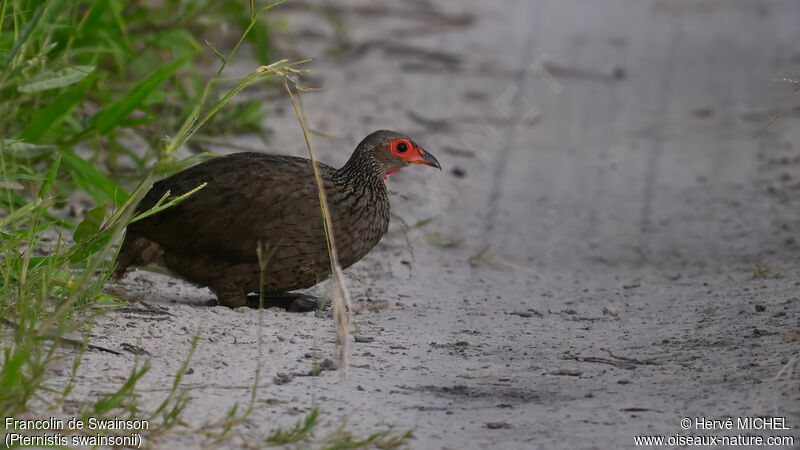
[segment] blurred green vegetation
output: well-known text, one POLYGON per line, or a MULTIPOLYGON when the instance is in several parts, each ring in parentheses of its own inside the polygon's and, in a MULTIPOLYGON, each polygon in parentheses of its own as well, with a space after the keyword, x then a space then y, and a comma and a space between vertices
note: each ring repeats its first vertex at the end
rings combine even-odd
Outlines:
MULTIPOLYGON (((123 303, 102 290, 113 268, 116 246, 126 225, 133 219, 134 207, 155 178, 195 162, 196 156, 187 161, 175 161, 174 152, 204 125, 217 134, 259 131, 267 112, 258 101, 245 101, 223 107, 235 94, 248 85, 281 76, 292 70, 285 60, 257 69, 242 79, 223 78, 223 69, 241 44, 250 45, 258 59, 270 57, 264 12, 274 5, 233 1, 187 0, 136 1, 125 0, 0 0, 0 311, 3 351, 0 373, 0 408, 7 416, 27 412, 36 401, 44 401, 46 370, 56 347, 69 334, 86 335, 98 310, 123 303), (95 204, 87 213, 69 214, 70 197, 81 192, 95 204), (218 36, 219 42, 198 42, 198 36, 218 36), (229 38, 218 31, 226 28, 237 30, 229 38), (233 48, 224 56, 216 48, 233 48), (121 157, 131 160, 123 169, 121 157)), ((73 342, 84 349, 87 342, 73 342)))
MULTIPOLYGON (((135 206, 157 177, 177 171, 209 155, 197 154, 179 162, 174 152, 194 138, 247 132, 260 134, 267 112, 259 100, 230 101, 244 88, 257 82, 283 89, 283 83, 273 83, 301 72, 285 60, 272 61, 265 11, 283 2, 192 0, 0 0, 0 323, 0 410, 3 416, 47 417, 69 400, 86 348, 117 353, 88 343, 95 316, 126 303, 103 290, 114 267, 117 246, 127 223, 171 206, 186 197, 164 198, 151 210, 135 213, 135 206), (225 67, 242 45, 248 47, 255 68, 243 78, 226 78, 225 67), (73 359, 70 377, 62 387, 47 383, 51 362, 65 357, 59 345, 77 349, 66 354, 73 359), (75 195, 92 200, 88 211, 72 210, 75 195)), ((189 427, 181 416, 192 398, 179 387, 201 334, 198 330, 183 364, 159 408, 148 413, 139 409, 136 385, 150 368, 149 361, 135 361, 126 380, 117 386, 102 387, 96 399, 79 399, 79 416, 148 418, 152 426, 144 440, 178 427, 189 427)), ((395 436, 383 431, 361 440, 341 428, 319 445, 324 448, 401 447, 411 433, 395 436)), ((215 424, 197 431, 215 442, 233 438, 231 427, 244 421, 254 409, 258 377, 256 373, 250 405, 240 412, 237 403, 215 424)), ((317 422, 317 411, 302 425, 287 431, 279 428, 267 443, 308 441, 317 422)))

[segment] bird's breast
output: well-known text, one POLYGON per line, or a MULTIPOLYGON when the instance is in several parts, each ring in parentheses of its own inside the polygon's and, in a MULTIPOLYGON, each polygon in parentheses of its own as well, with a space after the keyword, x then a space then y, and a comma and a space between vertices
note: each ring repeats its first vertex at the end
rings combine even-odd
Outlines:
POLYGON ((341 190, 333 195, 328 195, 328 202, 331 214, 335 243, 339 257, 340 263, 343 267, 348 267, 362 258, 377 244, 388 229, 389 221, 389 206, 388 197, 384 187, 383 191, 372 189, 350 189, 341 190))

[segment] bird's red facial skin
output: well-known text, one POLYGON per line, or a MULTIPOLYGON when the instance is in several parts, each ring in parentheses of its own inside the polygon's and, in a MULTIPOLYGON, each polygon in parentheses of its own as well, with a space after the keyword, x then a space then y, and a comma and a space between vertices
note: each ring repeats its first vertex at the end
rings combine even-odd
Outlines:
POLYGON ((402 159, 407 162, 412 162, 408 159, 413 157, 414 153, 416 153, 416 148, 410 141, 406 139, 401 138, 395 140, 390 143, 390 148, 392 153, 396 156, 402 159))
POLYGON ((387 171, 384 177, 384 180, 386 180, 388 175, 391 174, 398 172, 401 169, 397 169, 393 170, 387 171))
POLYGON ((420 147, 418 147, 407 139, 401 138, 391 142, 390 147, 393 154, 410 164, 419 164, 432 165, 425 158, 426 151, 420 147))

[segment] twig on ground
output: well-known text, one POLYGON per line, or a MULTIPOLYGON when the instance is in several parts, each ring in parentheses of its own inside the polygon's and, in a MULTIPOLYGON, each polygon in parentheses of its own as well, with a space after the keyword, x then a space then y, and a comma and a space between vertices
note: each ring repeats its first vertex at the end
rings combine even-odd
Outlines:
POLYGON ((633 370, 639 365, 654 365, 659 364, 653 360, 643 360, 627 357, 621 357, 614 355, 610 350, 604 349, 614 359, 596 356, 585 356, 565 354, 560 355, 562 360, 572 360, 580 362, 585 362, 607 364, 626 370, 633 370))
MULTIPOLYGON (((55 336, 48 334, 41 336, 56 341, 62 344, 67 344, 74 347, 82 347, 84 343, 83 339, 72 338, 63 335, 59 336, 55 336)), ((86 347, 93 350, 101 351, 117 355, 123 355, 121 352, 95 344, 87 343, 86 347)), ((18 325, 9 319, 4 318, 3 322, 7 325, 17 329, 18 325)))

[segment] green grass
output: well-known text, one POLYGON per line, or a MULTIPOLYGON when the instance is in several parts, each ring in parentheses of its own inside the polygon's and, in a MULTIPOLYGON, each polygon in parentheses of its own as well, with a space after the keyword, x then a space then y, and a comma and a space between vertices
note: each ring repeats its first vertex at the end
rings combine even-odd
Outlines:
MULTIPOLYGON (((225 80, 220 76, 232 53, 224 58, 215 78, 204 81, 194 65, 201 59, 202 48, 192 37, 191 28, 201 10, 211 18, 219 7, 230 13, 232 2, 167 1, 159 8, 145 10, 136 2, 110 0, 96 2, 68 1, 1 1, 0 8, 0 57, 4 62, 0 77, 0 135, 6 137, 0 144, 0 225, 2 256, 0 260, 0 311, 4 324, 15 331, 6 337, 0 381, 0 408, 8 414, 27 413, 35 400, 42 400, 47 366, 52 360, 59 335, 90 325, 78 316, 99 301, 110 299, 101 291, 110 272, 114 247, 125 224, 171 205, 181 198, 171 200, 134 219, 131 210, 155 176, 146 168, 151 164, 163 173, 182 167, 172 163, 172 153, 204 124, 212 125, 216 112, 241 89, 289 67, 285 62, 255 71, 243 80, 225 80), (68 219, 63 211, 68 194, 77 190, 86 191, 97 204, 80 223, 68 219), (140 169, 128 177, 146 179, 129 194, 115 180, 126 176, 117 170, 119 155, 130 155, 140 169), (149 143, 142 156, 126 145, 133 136, 149 143), (221 93, 221 100, 210 103, 225 81, 237 83, 235 88, 221 93), (178 130, 177 136, 162 140, 164 130, 178 130)), ((252 129, 265 115, 257 102, 247 102, 221 115, 224 123, 216 126, 233 133, 252 129)), ((97 401, 89 413, 101 416, 130 403, 133 386, 148 369, 146 364, 134 371, 119 391, 97 401)), ((185 399, 170 395, 159 408, 168 424, 185 405, 185 399)), ((241 17, 252 29, 268 6, 241 17)))
POLYGON ((779 271, 775 268, 768 265, 756 264, 751 265, 751 279, 762 279, 779 277, 780 275, 779 271))
MULTIPOLYGON (((299 72, 288 60, 273 61, 264 13, 281 2, 268 3, 204 0, 164 0, 158 3, 123 0, 0 0, 0 306, 2 354, 0 361, 0 409, 4 416, 49 416, 71 398, 95 317, 125 303, 102 290, 113 270, 117 247, 126 225, 182 201, 187 196, 163 198, 153 209, 135 216, 134 208, 155 179, 189 166, 208 155, 199 154, 182 161, 176 160, 175 150, 194 141, 213 141, 226 134, 255 133, 266 139, 260 128, 268 113, 259 101, 231 101, 243 88, 259 82, 279 88, 299 72), (248 46, 260 66, 243 78, 226 78, 225 68, 242 46, 248 46), (71 345, 71 376, 62 388, 46 384, 51 364, 64 355, 56 349, 71 345), (195 38, 223 25, 242 30, 239 36, 218 42, 200 42, 195 38), (71 216, 69 197, 78 191, 86 194, 95 204, 89 211, 71 216)), ((182 417, 192 398, 180 386, 201 334, 198 330, 182 366, 160 405, 153 411, 140 411, 136 385, 150 368, 149 360, 137 360, 125 381, 113 391, 80 402, 78 417, 149 419, 151 436, 192 429, 182 417)), ((402 446, 409 435, 392 436, 386 431, 359 440, 341 427, 328 437, 311 441, 319 420, 317 409, 291 429, 277 429, 263 445, 305 443, 324 448, 391 447, 402 446)), ((259 376, 257 372, 249 405, 241 411, 236 403, 219 421, 195 431, 215 442, 235 438, 234 426, 245 421, 254 410, 259 376)))
POLYGON ((303 420, 298 421, 295 426, 285 430, 280 427, 273 432, 267 439, 267 443, 271 445, 284 445, 300 441, 309 437, 313 437, 313 431, 318 423, 318 409, 314 408, 310 414, 303 420))
POLYGON ((0 386, 0 407, 12 414, 28 411, 33 401, 40 400, 47 365, 52 361, 57 338, 68 332, 89 328, 92 308, 119 302, 102 290, 112 269, 117 243, 126 224, 176 203, 180 198, 167 200, 142 216, 132 217, 135 206, 157 175, 175 171, 196 161, 174 162, 174 151, 206 125, 234 133, 252 129, 267 114, 257 102, 248 102, 227 110, 222 107, 244 87, 293 70, 285 60, 255 70, 243 79, 223 79, 224 67, 249 34, 243 34, 233 51, 221 59, 216 76, 204 79, 197 66, 216 59, 193 38, 194 25, 201 22, 200 11, 210 20, 245 20, 250 31, 270 5, 244 12, 235 3, 194 0, 168 1, 145 9, 140 2, 119 0, 75 1, 0 1, 0 186, 0 314, 6 327, 14 330, 5 340, 0 386), (83 190, 97 205, 80 220, 66 215, 68 195, 83 190), (121 171, 118 158, 129 156, 136 170, 121 171), (118 180, 143 180, 130 192, 118 180))
POLYGON ((401 434, 393 434, 389 431, 374 433, 361 439, 346 429, 346 421, 342 423, 336 430, 321 438, 315 439, 314 431, 319 422, 319 410, 315 407, 305 418, 298 421, 293 427, 287 429, 279 428, 272 433, 266 440, 267 445, 274 446, 282 446, 300 443, 327 450, 366 448, 394 449, 407 447, 407 440, 413 437, 413 432, 409 431, 401 434))

